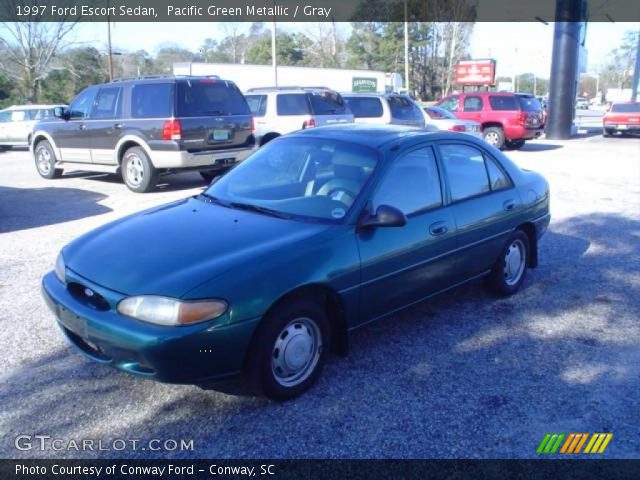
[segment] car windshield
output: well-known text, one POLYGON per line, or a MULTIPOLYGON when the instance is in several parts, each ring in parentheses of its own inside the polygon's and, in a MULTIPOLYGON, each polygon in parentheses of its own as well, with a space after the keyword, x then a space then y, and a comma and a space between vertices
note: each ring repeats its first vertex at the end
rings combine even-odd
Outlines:
POLYGON ((457 119, 454 114, 444 109, 437 107, 426 107, 424 109, 431 119, 437 119, 435 120, 444 119, 457 119))
POLYGON ((628 103, 624 104, 613 104, 611 108, 611 112, 616 113, 640 113, 640 103, 628 103))
POLYGON ((536 97, 530 96, 519 95, 518 97, 521 108, 524 111, 530 112, 534 112, 541 111, 542 109, 541 105, 536 97))
POLYGON ((209 200, 231 208, 253 210, 266 215, 321 221, 339 221, 346 216, 368 180, 378 161, 378 152, 367 147, 331 139, 311 138, 288 138, 284 137, 270 142, 228 173, 206 190, 205 195, 209 200))

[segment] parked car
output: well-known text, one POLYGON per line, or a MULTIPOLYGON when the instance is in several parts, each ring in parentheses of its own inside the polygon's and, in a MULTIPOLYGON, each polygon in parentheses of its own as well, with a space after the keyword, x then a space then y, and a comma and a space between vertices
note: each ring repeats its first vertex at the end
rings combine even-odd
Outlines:
POLYGON ((499 149, 505 148, 518 149, 524 145, 525 141, 539 137, 544 132, 544 115, 543 110, 535 96, 527 94, 517 94, 501 92, 475 92, 451 95, 440 100, 436 105, 453 113, 457 118, 475 121, 481 124, 482 133, 486 142, 499 149))
POLYGON ((549 225, 549 188, 543 176, 521 169, 495 148, 472 136, 395 126, 343 125, 308 129, 273 140, 198 195, 126 217, 85 234, 62 249, 54 269, 42 278, 43 294, 68 340, 89 358, 149 379, 219 388, 219 383, 240 375, 250 387, 280 401, 301 394, 317 380, 329 351, 346 352, 349 331, 470 280, 485 276, 494 292, 510 296, 520 288, 528 268, 537 266, 539 240, 549 225))
POLYGON ((607 137, 617 133, 640 133, 640 103, 636 102, 629 102, 627 103, 613 103, 603 117, 603 136, 607 137))
POLYGON ((582 109, 584 110, 589 109, 590 103, 589 105, 589 100, 585 97, 577 97, 576 100, 576 109, 582 109))
POLYGON ((195 169, 208 181, 220 172, 241 161, 254 150, 253 120, 248 106, 241 92, 233 82, 213 77, 174 77, 170 76, 129 79, 89 87, 77 95, 68 108, 55 108, 55 118, 39 122, 34 128, 32 150, 38 172, 44 178, 59 177, 64 169, 76 169, 120 173, 127 187, 135 192, 146 192, 154 188, 158 175, 178 170, 195 169))
POLYGON ((54 108, 60 105, 23 105, 19 106, 12 106, 6 109, 0 110, 0 152, 5 151, 15 146, 28 146, 31 141, 33 127, 38 121, 52 117, 54 108))
POLYGON ((408 95, 392 94, 360 93, 343 93, 343 97, 347 103, 354 116, 355 123, 372 124, 391 124, 421 127, 425 127, 425 119, 418 105, 408 95))
POLYGON ((244 94, 256 122, 256 137, 258 145, 262 146, 277 137, 297 130, 326 125, 346 123, 353 123, 353 115, 349 110, 340 94, 327 88, 321 87, 266 87, 250 89, 244 94))
POLYGON ((439 107, 431 106, 427 107, 422 107, 428 120, 428 124, 434 126, 439 130, 445 130, 470 134, 482 138, 482 134, 479 122, 459 119, 449 111, 439 107))

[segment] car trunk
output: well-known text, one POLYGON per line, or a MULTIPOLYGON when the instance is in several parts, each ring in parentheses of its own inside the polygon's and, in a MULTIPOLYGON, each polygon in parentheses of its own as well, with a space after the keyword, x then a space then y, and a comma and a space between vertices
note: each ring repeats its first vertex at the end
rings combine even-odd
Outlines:
POLYGON ((521 114, 523 121, 523 125, 527 128, 542 128, 544 125, 544 115, 542 107, 536 97, 525 95, 518 95, 518 98, 521 109, 521 114))
POLYGON ((640 125, 640 104, 628 103, 630 104, 623 104, 613 105, 611 111, 607 112, 604 117, 603 120, 605 124, 613 124, 640 125))
POLYGON ((207 78, 208 79, 186 80, 178 82, 176 99, 176 118, 180 121, 182 142, 188 152, 241 148, 252 144, 252 123, 250 110, 242 94, 233 83, 227 81, 207 78))

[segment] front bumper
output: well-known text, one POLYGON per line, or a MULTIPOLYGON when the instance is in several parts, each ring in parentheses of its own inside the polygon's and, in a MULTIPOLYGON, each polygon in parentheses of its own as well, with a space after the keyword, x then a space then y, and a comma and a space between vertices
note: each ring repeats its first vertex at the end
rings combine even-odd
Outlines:
POLYGON ((152 150, 151 155, 151 161, 155 167, 160 169, 169 168, 173 169, 181 168, 208 167, 208 169, 224 168, 240 162, 244 160, 256 150, 256 147, 245 147, 238 149, 232 149, 221 151, 207 151, 191 153, 183 150, 152 150))
POLYGON ((240 373, 246 349, 259 318, 225 325, 223 317, 191 326, 173 327, 162 327, 126 317, 117 313, 115 306, 124 296, 96 285, 68 270, 68 284, 61 283, 52 271, 47 274, 42 279, 42 294, 47 304, 55 315, 58 323, 68 340, 86 356, 96 361, 130 373, 169 383, 200 384, 232 377, 240 373), (66 285, 80 284, 92 290, 109 304, 103 311, 77 298, 66 285))

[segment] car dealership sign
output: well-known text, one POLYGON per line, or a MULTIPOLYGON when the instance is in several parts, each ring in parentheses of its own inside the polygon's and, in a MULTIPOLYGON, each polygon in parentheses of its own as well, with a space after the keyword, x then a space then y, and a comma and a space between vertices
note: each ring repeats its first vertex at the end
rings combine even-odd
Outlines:
POLYGON ((455 68, 455 79, 454 83, 458 85, 495 85, 495 60, 491 59, 487 60, 476 60, 460 61, 455 68))

